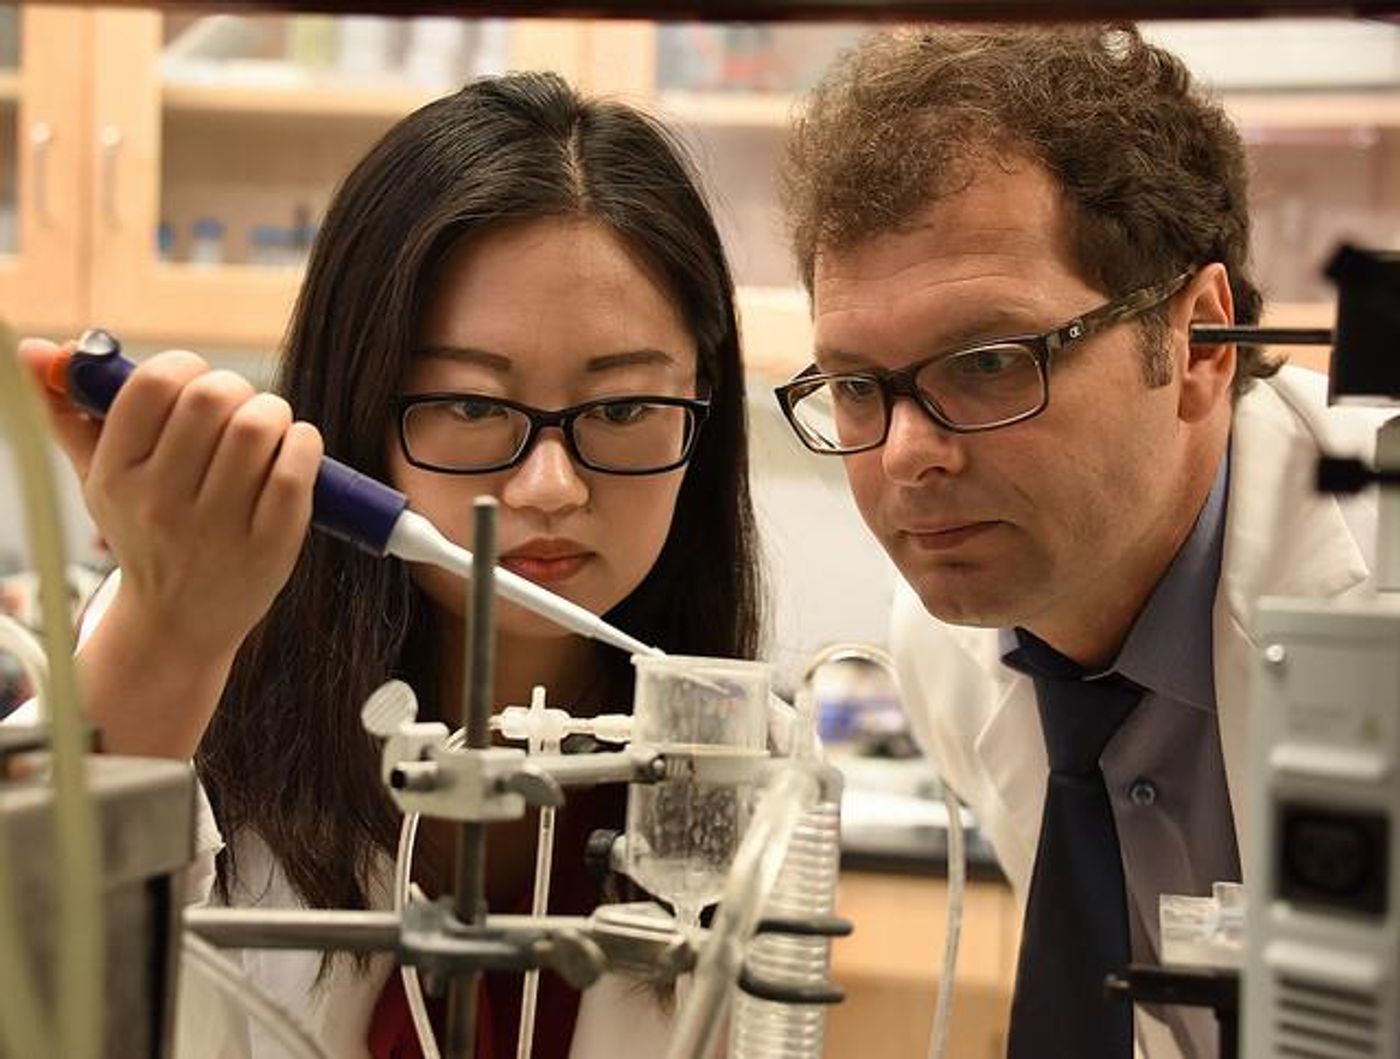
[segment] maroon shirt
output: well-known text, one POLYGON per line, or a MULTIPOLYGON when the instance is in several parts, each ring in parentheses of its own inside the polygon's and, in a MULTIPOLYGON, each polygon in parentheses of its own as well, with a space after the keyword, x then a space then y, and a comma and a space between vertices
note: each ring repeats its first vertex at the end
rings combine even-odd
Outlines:
MULTIPOLYGON (((602 901, 599 883, 587 873, 583 853, 589 833, 600 827, 622 827, 627 790, 618 784, 570 794, 568 802, 557 814, 549 906, 551 915, 588 915, 602 901)), ((492 972, 481 976, 475 1053, 478 1059, 515 1059, 524 975, 517 972, 492 972)), ((548 969, 540 974, 533 1052, 534 1059, 568 1059, 581 994, 548 969)), ((395 968, 381 994, 372 1017, 366 1043, 374 1059, 422 1059, 399 973, 395 968)), ((445 1003, 443 998, 427 997, 427 1007, 440 1041, 445 1032, 445 1003)), ((505 913, 526 914, 530 912, 531 892, 527 889, 505 913)))

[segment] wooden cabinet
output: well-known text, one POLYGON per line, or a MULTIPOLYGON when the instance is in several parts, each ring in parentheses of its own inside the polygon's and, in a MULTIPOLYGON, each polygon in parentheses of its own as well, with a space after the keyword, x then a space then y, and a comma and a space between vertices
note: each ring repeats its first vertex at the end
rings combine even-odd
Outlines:
MULTIPOLYGON (((947 918, 947 883, 941 878, 843 871, 838 892, 838 911, 857 926, 854 934, 835 943, 832 952, 832 979, 846 991, 847 999, 828 1012, 826 1055, 834 1057, 858 1056, 862 1059, 905 1059, 926 1054, 942 967, 947 918)), ((1001 882, 968 882, 946 1055, 965 1059, 1001 1059, 1005 1054, 1005 1039, 1019 940, 1019 916, 1011 889, 1001 882)))
POLYGON ((90 17, 76 9, 54 6, 14 9, 5 10, 18 39, 17 66, 0 70, 0 127, 4 137, 0 160, 6 174, 0 204, 7 218, 8 235, 0 244, 0 313, 13 323, 37 330, 66 330, 77 320, 87 299, 87 240, 89 233, 84 191, 85 143, 82 130, 89 98, 88 84, 76 74, 90 50, 90 17))
MULTIPOLYGON (((394 121, 448 88, 420 84, 392 72, 362 81, 329 70, 320 77, 296 77, 292 62, 231 63, 227 80, 172 78, 167 61, 173 22, 195 20, 144 9, 20 8, 22 56, 16 71, 0 71, 0 117, 8 107, 17 130, 10 147, 17 176, 20 238, 15 253, 0 252, 0 314, 22 330, 61 336, 98 323, 137 345, 169 344, 260 351, 275 347, 285 329, 301 276, 296 261, 259 262, 249 235, 268 219, 287 225, 296 214, 309 230, 344 173, 394 121), (222 261, 191 262, 190 227, 201 220, 215 220, 224 234, 222 261)), ((584 32, 577 21, 511 20, 507 65, 516 68, 550 68, 578 80, 584 32)), ((368 19, 384 23, 402 62, 406 20, 368 19)), ((275 16, 218 16, 245 22, 286 23, 275 16)))
MULTIPOLYGON (((190 16, 134 8, 19 7, 21 56, 14 70, 0 69, 0 166, 14 173, 18 237, 10 254, 0 232, 0 313, 22 329, 57 335, 101 323, 136 344, 270 352, 284 331, 301 274, 294 261, 265 262, 255 250, 253 233, 272 222, 309 229, 350 164, 396 119, 446 88, 417 87, 404 77, 312 76, 296 61, 226 67, 229 72, 195 79, 173 75, 170 59, 189 28, 221 18, 282 25, 287 35, 310 18, 340 27, 340 16, 190 16), (190 232, 202 220, 214 220, 224 233, 222 261, 194 264, 190 232)), ((775 184, 784 131, 801 91, 862 27, 851 25, 728 27, 625 21, 509 20, 505 65, 556 70, 589 92, 608 94, 644 106, 672 125, 696 152, 739 283, 746 358, 767 379, 786 376, 808 362, 811 337, 807 303, 788 256, 775 184)), ((1326 286, 1289 281, 1276 262, 1316 254, 1344 215, 1380 245, 1400 242, 1400 93, 1380 88, 1335 93, 1311 91, 1230 92, 1225 101, 1244 128, 1256 161, 1258 258, 1273 301, 1270 323, 1329 323, 1326 286)), ((408 34, 411 20, 392 19, 393 33, 408 34)))

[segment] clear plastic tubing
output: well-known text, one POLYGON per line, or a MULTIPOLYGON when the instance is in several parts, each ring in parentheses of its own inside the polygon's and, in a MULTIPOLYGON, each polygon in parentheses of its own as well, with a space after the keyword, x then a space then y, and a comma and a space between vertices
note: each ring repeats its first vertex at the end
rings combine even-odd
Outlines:
MULTIPOLYGON (((793 836, 777 884, 764 909, 764 916, 829 916, 834 914, 839 861, 840 813, 840 774, 830 765, 824 766, 822 799, 804 813, 793 836)), ((736 989, 728 1053, 734 1059, 822 1059, 824 1046, 826 1007, 822 1005, 793 1005, 760 1000, 736 989)), ((766 980, 796 985, 822 985, 829 979, 830 938, 760 933, 749 945, 746 966, 766 980)))

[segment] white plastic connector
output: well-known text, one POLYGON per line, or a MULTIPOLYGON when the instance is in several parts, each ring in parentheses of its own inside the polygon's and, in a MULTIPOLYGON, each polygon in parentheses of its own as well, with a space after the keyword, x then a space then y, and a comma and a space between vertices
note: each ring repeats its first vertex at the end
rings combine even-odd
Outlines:
POLYGON ((599 741, 617 744, 630 743, 632 723, 632 716, 627 714, 602 714, 586 720, 591 722, 591 735, 599 741))
POLYGON ((553 708, 535 710, 528 707, 509 706, 500 712, 500 731, 507 740, 533 743, 558 744, 569 731, 570 715, 564 710, 553 708))
POLYGON ((604 714, 591 717, 574 718, 567 711, 556 708, 533 709, 521 706, 507 706, 493 718, 493 724, 507 740, 558 746, 567 735, 585 734, 605 743, 625 744, 630 741, 632 718, 626 714, 604 714))

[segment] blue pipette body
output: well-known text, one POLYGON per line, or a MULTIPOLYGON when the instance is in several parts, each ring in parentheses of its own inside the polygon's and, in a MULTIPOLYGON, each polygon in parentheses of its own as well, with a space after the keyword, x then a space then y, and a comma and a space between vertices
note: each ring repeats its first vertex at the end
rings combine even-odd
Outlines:
MULTIPOLYGON (((314 487, 312 524, 318 529, 349 542, 377 556, 385 556, 394 527, 407 506, 406 495, 329 457, 323 457, 314 487)), ((66 368, 71 402, 95 418, 103 418, 136 364, 122 355, 120 340, 103 329, 92 329, 84 332, 66 368)))

